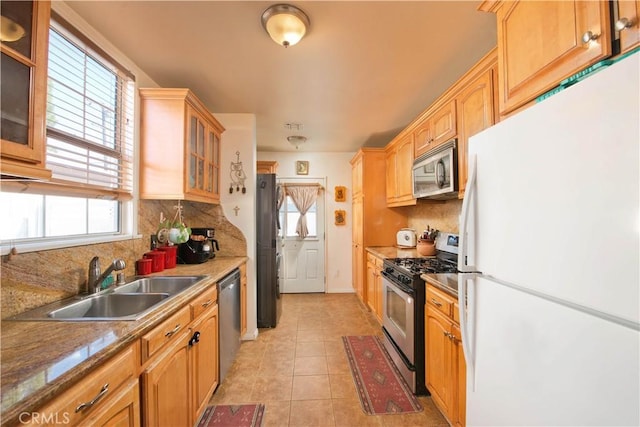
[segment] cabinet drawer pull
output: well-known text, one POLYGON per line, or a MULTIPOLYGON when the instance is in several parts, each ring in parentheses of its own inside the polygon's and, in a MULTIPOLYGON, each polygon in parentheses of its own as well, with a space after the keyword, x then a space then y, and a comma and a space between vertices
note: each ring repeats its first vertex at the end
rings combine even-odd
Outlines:
POLYGON ((212 302, 211 299, 210 299, 205 302, 201 304, 203 308, 205 308, 209 306, 212 302))
POLYGON ((108 391, 109 383, 105 383, 107 384, 103 385, 99 393, 89 402, 82 403, 76 407, 75 412, 77 413, 91 407, 101 399, 108 391))
POLYGON ((166 333, 165 336, 166 337, 168 338, 172 336, 180 330, 181 326, 180 324, 177 324, 174 329, 166 333))
POLYGON ((441 303, 435 299, 433 297, 431 300, 435 306, 436 305, 437 307, 441 307, 442 305, 442 303, 441 303))

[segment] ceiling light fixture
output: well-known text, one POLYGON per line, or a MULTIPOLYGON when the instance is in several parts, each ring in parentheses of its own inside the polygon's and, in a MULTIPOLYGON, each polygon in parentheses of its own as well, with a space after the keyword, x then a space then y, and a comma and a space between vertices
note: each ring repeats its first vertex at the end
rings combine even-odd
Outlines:
POLYGON ((294 6, 287 4, 277 4, 271 6, 263 12, 261 20, 264 28, 271 38, 280 45, 287 47, 297 44, 303 37, 307 31, 310 24, 308 16, 300 9, 294 6))
POLYGON ((9 18, 4 16, 0 16, 0 41, 5 42, 14 42, 20 40, 25 34, 25 29, 21 25, 9 18))
POLYGON ((291 135, 293 136, 288 136, 287 139, 291 144, 295 146, 296 149, 298 149, 300 144, 302 144, 306 142, 307 141, 307 137, 298 135, 291 135))

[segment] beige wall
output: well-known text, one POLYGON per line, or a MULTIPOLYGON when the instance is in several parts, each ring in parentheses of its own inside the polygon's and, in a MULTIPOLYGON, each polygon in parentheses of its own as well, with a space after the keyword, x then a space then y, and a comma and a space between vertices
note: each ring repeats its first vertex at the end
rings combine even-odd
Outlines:
POLYGON ((431 203, 421 202, 416 206, 407 208, 408 218, 408 227, 414 229, 418 234, 424 230, 427 225, 440 231, 458 233, 459 229, 458 222, 462 204, 462 200, 454 199, 456 200, 449 200, 443 203, 431 203))
MULTIPOLYGON (((95 256, 99 256, 103 271, 114 258, 123 258, 126 263, 125 276, 135 275, 135 260, 141 257, 149 248, 151 235, 157 231, 161 211, 166 217, 174 218, 176 201, 148 201, 144 200, 139 202, 139 233, 141 237, 130 240, 19 254, 9 260, 7 255, 2 257, 0 287, 1 319, 24 311, 77 294, 83 290, 87 278, 89 261, 95 256)), ((183 202, 184 219, 189 227, 211 226, 216 228, 216 237, 220 246, 219 256, 246 256, 246 242, 242 233, 226 219, 220 206, 200 203, 183 202)))

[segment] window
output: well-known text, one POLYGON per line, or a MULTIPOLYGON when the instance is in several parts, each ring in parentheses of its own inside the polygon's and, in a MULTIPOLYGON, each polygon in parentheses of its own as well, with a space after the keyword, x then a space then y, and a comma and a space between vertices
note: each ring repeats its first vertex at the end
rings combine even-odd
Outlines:
MULTIPOLYGON (((282 205, 279 213, 280 217, 281 231, 282 237, 289 238, 297 238, 296 227, 300 213, 291 199, 291 197, 287 195, 282 205)), ((310 209, 306 212, 307 226, 309 233, 306 238, 317 238, 317 203, 314 203, 310 209)))
POLYGON ((52 181, 47 183, 4 184, 0 199, 4 212, 0 227, 0 239, 16 241, 49 239, 63 241, 76 237, 97 237, 103 241, 110 236, 131 235, 130 209, 133 186, 134 80, 131 74, 54 13, 49 34, 48 82, 46 122, 46 167, 52 171, 52 181))

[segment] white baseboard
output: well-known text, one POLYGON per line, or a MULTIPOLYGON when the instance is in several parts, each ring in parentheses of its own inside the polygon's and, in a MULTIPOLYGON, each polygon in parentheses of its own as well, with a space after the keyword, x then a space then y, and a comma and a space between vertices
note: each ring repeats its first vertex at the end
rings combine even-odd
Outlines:
POLYGON ((241 337, 241 341, 249 341, 256 340, 258 336, 258 329, 254 329, 253 331, 247 331, 247 333, 241 337))
POLYGON ((330 290, 326 292, 328 293, 355 293, 355 291, 353 288, 349 287, 350 288, 333 288, 330 290))

